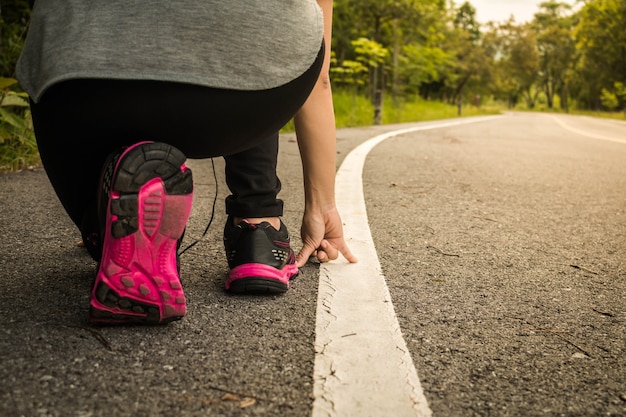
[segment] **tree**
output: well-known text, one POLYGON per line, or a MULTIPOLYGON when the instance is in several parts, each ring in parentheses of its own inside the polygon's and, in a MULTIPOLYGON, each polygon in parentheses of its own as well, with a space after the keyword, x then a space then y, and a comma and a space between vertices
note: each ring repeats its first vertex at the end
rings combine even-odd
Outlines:
POLYGON ((454 62, 445 78, 445 87, 447 100, 452 103, 462 103, 466 95, 477 96, 486 91, 490 83, 493 69, 493 57, 483 45, 480 26, 476 19, 476 10, 470 3, 465 2, 458 8, 452 10, 452 25, 446 34, 444 50, 454 57, 454 62))
POLYGON ((625 100, 626 102, 626 86, 620 82, 616 82, 614 86, 611 90, 604 88, 602 89, 601 94, 600 100, 604 108, 610 111, 616 110, 621 107, 626 112, 625 100))
POLYGON ((466 1, 459 7, 454 17, 453 23, 455 27, 460 28, 468 34, 469 38, 472 42, 476 42, 481 38, 480 25, 476 20, 476 9, 470 3, 466 1))
POLYGON ((417 94, 429 99, 438 99, 453 103, 480 95, 505 100, 512 107, 523 99, 529 108, 535 107, 538 99, 545 96, 548 108, 554 107, 559 96, 562 109, 568 111, 570 101, 586 107, 602 108, 602 90, 605 98, 614 96, 622 107, 625 99, 617 93, 616 83, 626 84, 626 0, 585 0, 580 12, 573 13, 569 5, 560 0, 543 0, 531 24, 518 24, 512 17, 509 21, 481 26, 476 19, 476 10, 468 0, 457 4, 450 0, 335 0, 333 48, 337 55, 334 78, 343 83, 349 77, 358 77, 358 68, 367 67, 368 78, 363 78, 368 97, 374 101, 379 92, 390 92, 398 103, 405 98, 417 94), (374 66, 367 65, 351 42, 364 37, 388 51, 388 57, 374 66))
POLYGON ((337 65, 341 67, 345 60, 362 62, 368 69, 369 80, 367 92, 376 109, 375 122, 381 119, 382 94, 390 83, 394 99, 399 92, 402 80, 399 73, 400 62, 403 60, 402 53, 406 44, 413 43, 428 44, 428 38, 438 32, 432 28, 442 21, 437 14, 445 8, 445 0, 335 0, 335 9, 333 45, 337 54, 337 65), (366 56, 376 56, 370 46, 374 44, 379 45, 379 51, 385 51, 384 59, 376 58, 373 63, 370 59, 362 60, 366 56))
POLYGON ((366 68, 367 68, 370 75, 370 90, 373 97, 378 89, 382 87, 377 76, 378 72, 377 70, 383 66, 389 54, 388 49, 381 44, 363 37, 362 37, 351 42, 356 56, 356 61, 362 64, 366 68))
POLYGON ((571 6, 565 3, 560 3, 555 0, 551 0, 540 4, 540 10, 535 16, 532 25, 537 34, 537 48, 539 56, 539 65, 540 69, 538 82, 546 97, 548 107, 553 109, 554 99, 557 92, 560 96, 562 109, 568 111, 568 85, 571 72, 575 65, 576 59, 576 50, 572 32, 573 28, 573 18, 567 14, 571 11, 571 6))
POLYGON ((588 0, 580 12, 580 21, 574 32, 580 54, 580 60, 577 67, 579 99, 589 108, 600 108, 602 89, 612 90, 616 82, 626 83, 626 0, 588 0))
POLYGON ((495 58, 496 79, 493 91, 499 96, 506 99, 510 107, 514 106, 521 97, 526 101, 526 106, 532 109, 535 105, 538 91, 535 87, 539 72, 539 57, 535 33, 529 25, 517 25, 513 18, 506 22, 491 26, 491 30, 486 38, 495 58))
POLYGON ((403 47, 398 69, 398 74, 404 85, 404 92, 411 94, 415 94, 420 92, 423 85, 428 85, 440 82, 454 65, 454 57, 449 54, 439 47, 434 47, 424 46, 417 43, 412 43, 403 47))

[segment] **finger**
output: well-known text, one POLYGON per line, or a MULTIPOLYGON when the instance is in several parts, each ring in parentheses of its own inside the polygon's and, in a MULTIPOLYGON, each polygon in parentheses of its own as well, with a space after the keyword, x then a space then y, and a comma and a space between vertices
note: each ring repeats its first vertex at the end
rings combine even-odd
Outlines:
POLYGON ((338 249, 325 239, 321 241, 319 251, 320 249, 325 252, 327 256, 327 260, 335 260, 339 257, 339 253, 338 249))
POLYGON ((329 260, 329 258, 327 254, 324 250, 320 249, 318 249, 316 255, 317 258, 319 262, 324 263, 328 262, 329 260))
POLYGON ((351 263, 356 263, 358 262, 358 258, 352 254, 350 250, 346 247, 344 251, 343 249, 341 252, 344 257, 351 263))
POLYGON ((316 249, 312 246, 307 244, 305 244, 301 249, 297 255, 296 258, 296 263, 298 267, 301 267, 305 265, 315 250, 316 249))
POLYGON ((353 254, 345 242, 341 242, 343 243, 339 246, 339 252, 351 263, 357 263, 358 261, 357 257, 353 254))

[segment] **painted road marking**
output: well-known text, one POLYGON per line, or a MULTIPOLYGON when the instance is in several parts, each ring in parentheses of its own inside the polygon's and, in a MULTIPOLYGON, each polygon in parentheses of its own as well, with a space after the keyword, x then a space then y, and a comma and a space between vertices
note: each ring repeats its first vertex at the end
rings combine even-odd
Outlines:
POLYGON ((626 139, 622 139, 613 137, 605 136, 587 132, 575 128, 568 125, 560 118, 553 116, 552 118, 563 128, 573 133, 587 137, 591 138, 596 139, 615 142, 626 144, 626 139))
POLYGON ((432 415, 420 383, 412 358, 404 340, 373 242, 368 222, 363 192, 362 175, 366 157, 375 146, 388 138, 412 132, 449 127, 496 119, 500 115, 425 124, 380 135, 366 141, 348 154, 337 173, 336 186, 337 206, 344 222, 344 232, 352 251, 360 261, 354 265, 344 261, 321 264, 317 311, 315 351, 313 417, 419 416, 424 417, 432 415))

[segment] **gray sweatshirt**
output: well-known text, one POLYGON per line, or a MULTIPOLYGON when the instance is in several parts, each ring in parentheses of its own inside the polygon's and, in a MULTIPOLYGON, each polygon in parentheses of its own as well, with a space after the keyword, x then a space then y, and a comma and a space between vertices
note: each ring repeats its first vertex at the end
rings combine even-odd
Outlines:
POLYGON ((17 68, 19 82, 34 100, 38 101, 47 88, 60 81, 79 78, 92 78, 169 81, 196 84, 210 87, 243 90, 260 90, 274 88, 295 79, 310 67, 320 50, 323 34, 322 14, 315 0, 62 0, 38 0, 35 4, 28 34, 17 68))

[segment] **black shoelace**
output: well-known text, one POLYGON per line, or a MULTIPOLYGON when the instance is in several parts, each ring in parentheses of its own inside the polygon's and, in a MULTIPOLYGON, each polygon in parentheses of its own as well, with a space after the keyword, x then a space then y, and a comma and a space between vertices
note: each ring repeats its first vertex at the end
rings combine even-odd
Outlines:
POLYGON ((178 253, 179 258, 181 256, 190 249, 199 243, 204 239, 207 234, 214 219, 216 203, 218 195, 218 182, 214 160, 215 159, 211 158, 211 162, 215 186, 215 193, 212 205, 211 215, 208 223, 205 229, 200 238, 196 239, 196 240, 178 253))

